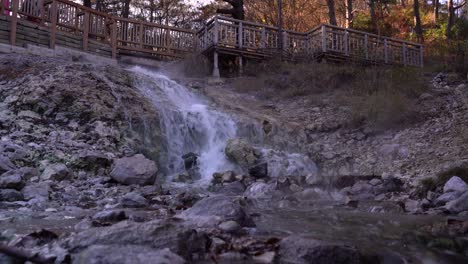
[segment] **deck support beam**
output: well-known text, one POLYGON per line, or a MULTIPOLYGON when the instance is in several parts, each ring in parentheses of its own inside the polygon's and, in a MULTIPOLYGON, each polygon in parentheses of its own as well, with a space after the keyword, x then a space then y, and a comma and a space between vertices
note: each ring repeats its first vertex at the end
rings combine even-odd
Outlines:
POLYGON ((213 59, 213 72, 212 74, 214 78, 220 78, 219 65, 219 58, 218 51, 215 50, 214 52, 213 59))
POLYGON ((54 0, 52 3, 51 15, 50 38, 49 46, 51 49, 55 49, 56 37, 57 24, 58 16, 58 5, 57 1, 54 0))
POLYGON ((19 6, 19 0, 12 0, 12 15, 11 19, 10 38, 10 44, 13 46, 17 45, 16 44, 16 40, 17 22, 18 18, 17 18, 19 6))
POLYGON ((241 55, 237 58, 239 58, 239 75, 242 75, 244 73, 243 64, 243 56, 241 55))

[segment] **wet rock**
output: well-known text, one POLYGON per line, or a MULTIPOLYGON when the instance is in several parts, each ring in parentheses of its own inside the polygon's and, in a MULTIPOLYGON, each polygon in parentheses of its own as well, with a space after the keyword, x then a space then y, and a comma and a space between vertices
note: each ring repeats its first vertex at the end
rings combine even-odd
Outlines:
POLYGON ((273 251, 269 251, 264 253, 253 257, 253 261, 256 263, 260 263, 265 264, 273 263, 274 260, 276 256, 276 253, 273 251))
POLYGON ((127 215, 126 215, 125 211, 119 210, 105 210, 107 211, 103 211, 96 213, 93 217, 92 216, 93 220, 101 222, 118 222, 127 219, 127 215))
POLYGON ((9 202, 20 201, 24 199, 24 198, 21 192, 18 191, 13 189, 0 189, 0 201, 5 201, 9 202))
POLYGON ((228 183, 223 186, 219 192, 225 195, 240 195, 244 193, 245 189, 245 187, 241 182, 237 181, 236 182, 228 183))
POLYGON ((136 208, 147 207, 148 205, 148 200, 144 198, 141 194, 135 192, 131 192, 126 194, 122 197, 120 202, 123 207, 136 208))
POLYGON ((453 213, 457 213, 468 210, 468 191, 465 191, 461 196, 454 200, 447 202, 447 205, 446 203, 445 207, 449 212, 453 213))
POLYGON ((228 158, 235 163, 242 167, 247 168, 256 164, 259 158, 254 148, 246 141, 239 138, 235 138, 228 140, 227 144, 225 148, 225 153, 228 158))
POLYGON ((110 176, 116 181, 120 183, 129 185, 133 184, 142 185, 146 185, 153 184, 156 178, 157 167, 155 162, 146 158, 142 154, 138 154, 131 157, 127 157, 115 160, 110 176))
POLYGON ((300 264, 304 263, 325 264, 331 263, 338 264, 357 264, 364 263, 365 259, 364 257, 356 248, 344 245, 327 243, 322 241, 304 238, 299 236, 291 236, 284 239, 280 242, 279 253, 279 263, 294 263, 300 264))
POLYGON ((241 228, 241 227, 236 221, 230 220, 228 221, 223 222, 217 227, 222 230, 229 233, 234 233, 240 230, 241 228))
POLYGON ((213 174, 213 183, 216 184, 228 183, 232 182, 236 180, 235 175, 236 174, 232 171, 226 171, 224 172, 218 172, 213 174))
POLYGON ((251 226, 252 222, 238 201, 223 195, 217 195, 215 196, 205 198, 197 202, 190 208, 184 211, 180 215, 180 217, 186 220, 191 224, 198 226, 212 226, 225 221, 232 220, 237 222, 242 226, 251 226))
POLYGON ((73 263, 80 264, 145 264, 149 263, 168 264, 181 264, 185 263, 183 258, 175 254, 168 249, 163 249, 157 250, 146 246, 130 245, 94 245, 81 252, 73 259, 73 263))
POLYGON ((190 152, 182 156, 182 158, 184 161, 184 166, 185 170, 189 170, 197 166, 198 164, 197 159, 198 161, 198 156, 194 153, 192 152, 190 152))
POLYGON ((17 116, 20 118, 22 118, 29 121, 36 121, 41 120, 41 116, 37 113, 29 110, 24 110, 26 111, 20 111, 17 116))
POLYGON ((16 166, 12 163, 8 157, 1 155, 0 156, 0 173, 4 173, 4 172, 16 169, 16 166))
POLYGON ((250 167, 248 170, 249 174, 255 178, 264 178, 268 177, 268 166, 266 162, 261 162, 263 163, 260 163, 250 167))
POLYGON ((3 173, 0 177, 0 188, 6 188, 20 190, 24 187, 24 182, 21 175, 14 170, 3 173))
POLYGON ((271 184, 268 184, 260 182, 255 182, 247 188, 248 189, 244 192, 244 196, 249 199, 267 199, 272 197, 275 190, 275 186, 271 184))
POLYGON ((53 164, 47 165, 40 177, 43 180, 56 180, 54 181, 70 180, 73 178, 73 174, 71 170, 67 168, 66 164, 58 163, 57 164, 53 164))
MULTIPOLYGON (((155 249, 163 249, 167 248, 186 259, 190 260, 195 253, 202 254, 206 252, 208 239, 206 235, 202 232, 198 232, 192 229, 182 226, 171 220, 155 220, 153 221, 140 223, 125 221, 120 222, 111 226, 94 228, 88 229, 78 233, 74 236, 69 237, 64 243, 71 252, 76 252, 81 249, 94 245, 136 245, 154 248, 155 249)), ((129 252, 121 251, 127 254, 131 254, 129 252)))
POLYGON ((177 182, 188 183, 193 181, 192 177, 187 173, 186 172, 184 173, 178 174, 173 177, 172 181, 177 182))
POLYGON ((454 176, 453 176, 446 182, 443 188, 443 192, 445 193, 452 192, 463 192, 467 190, 468 190, 468 184, 465 183, 460 177, 454 176))

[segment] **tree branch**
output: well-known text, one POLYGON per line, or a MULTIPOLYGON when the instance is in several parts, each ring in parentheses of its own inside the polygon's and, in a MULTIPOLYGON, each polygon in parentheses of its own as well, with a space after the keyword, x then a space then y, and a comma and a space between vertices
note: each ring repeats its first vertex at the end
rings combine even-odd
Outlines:
POLYGON ((454 10, 456 10, 464 6, 467 2, 466 0, 465 2, 457 6, 454 6, 454 10))

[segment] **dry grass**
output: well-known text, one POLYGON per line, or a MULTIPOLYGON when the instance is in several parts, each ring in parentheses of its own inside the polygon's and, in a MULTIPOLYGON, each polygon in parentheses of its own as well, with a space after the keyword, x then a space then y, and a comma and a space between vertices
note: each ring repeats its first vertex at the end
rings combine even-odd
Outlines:
POLYGON ((427 90, 422 74, 418 69, 406 68, 374 67, 368 67, 327 64, 309 63, 294 64, 280 61, 271 61, 266 63, 250 65, 246 68, 246 73, 249 77, 236 80, 233 86, 240 92, 254 92, 267 98, 286 99, 308 96, 316 99, 322 96, 333 97, 332 103, 350 108, 350 125, 354 126, 367 125, 376 130, 386 129, 417 120, 416 99, 427 90))

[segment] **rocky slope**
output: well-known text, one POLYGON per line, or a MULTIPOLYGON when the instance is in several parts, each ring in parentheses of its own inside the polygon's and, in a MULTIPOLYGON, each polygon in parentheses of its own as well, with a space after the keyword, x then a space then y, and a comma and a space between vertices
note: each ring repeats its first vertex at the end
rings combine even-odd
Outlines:
POLYGON ((271 101, 252 94, 239 94, 229 85, 211 85, 203 79, 196 81, 180 78, 180 82, 206 94, 220 107, 234 115, 246 137, 228 140, 224 154, 240 171, 221 171, 214 174, 209 189, 190 184, 196 154, 186 155, 185 174, 176 179, 184 183, 168 182, 158 162, 168 147, 160 127, 160 113, 134 86, 134 76, 121 66, 92 65, 84 61, 0 53, 0 243, 16 251, 5 256, 6 249, 0 246, 0 263, 14 263, 18 260, 33 260, 39 263, 397 263, 421 263, 427 256, 440 263, 464 262, 468 256, 466 239, 468 210, 465 206, 468 192, 464 171, 467 155, 465 131, 468 119, 467 86, 437 88, 421 98, 420 102, 430 114, 427 119, 413 126, 377 134, 362 129, 350 129, 341 124, 346 121, 344 110, 331 104, 311 108, 308 98, 271 101), (451 173, 421 194, 416 192, 419 178, 433 176, 439 171, 456 165, 462 169, 451 173), (299 158, 279 160, 277 167, 267 155, 274 155, 278 149, 299 151, 299 158), (278 170, 273 168, 294 167, 298 159, 304 162, 300 165, 317 163, 319 170, 278 170), (424 214, 429 212, 440 216, 405 215, 405 213, 424 214), (459 215, 455 218, 446 218, 443 214, 459 215), (249 130, 261 135, 249 137, 249 130))

